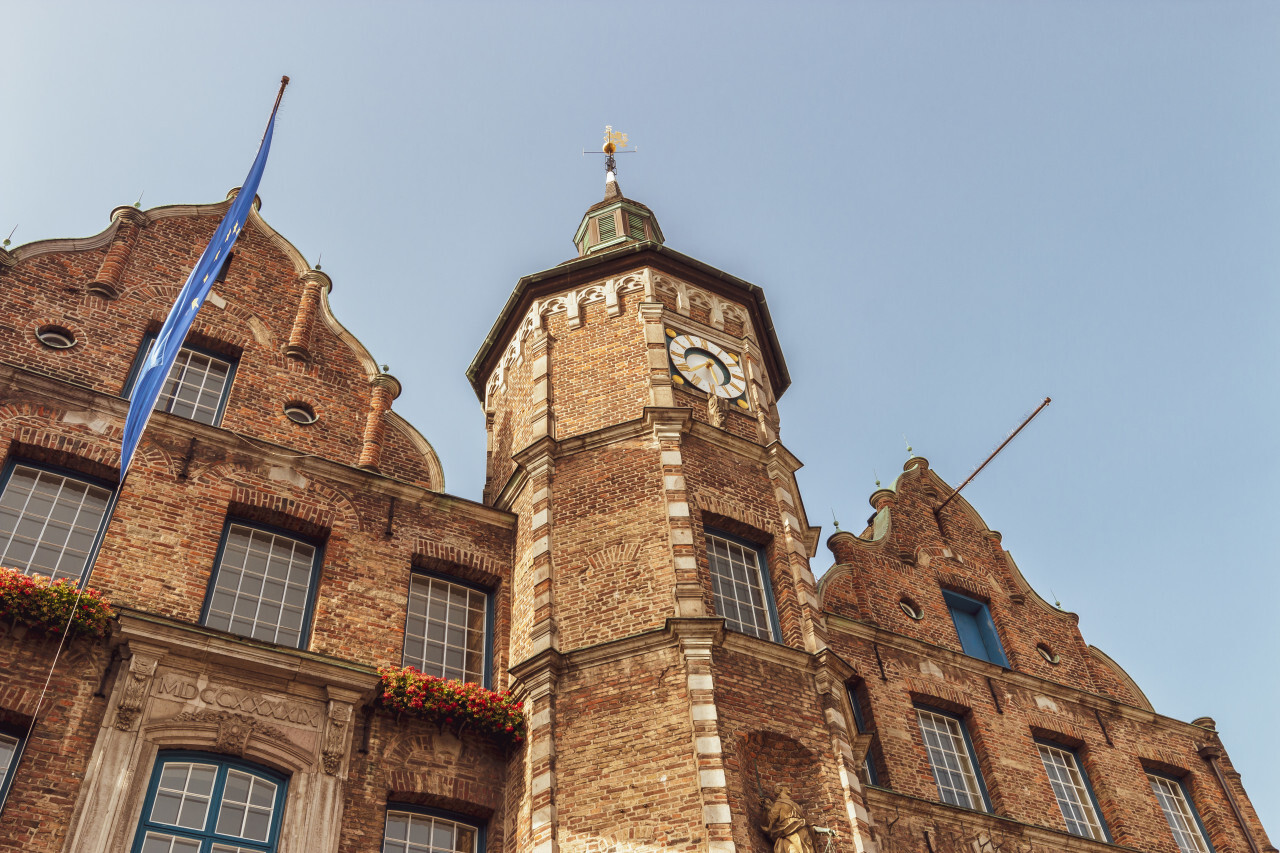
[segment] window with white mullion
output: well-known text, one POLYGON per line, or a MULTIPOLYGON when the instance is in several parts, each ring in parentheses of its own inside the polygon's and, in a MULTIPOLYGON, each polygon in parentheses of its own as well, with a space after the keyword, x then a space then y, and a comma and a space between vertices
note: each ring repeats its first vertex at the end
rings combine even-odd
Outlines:
POLYGON ((932 771, 942 800, 949 804, 981 811, 986 811, 984 799, 959 721, 947 716, 918 708, 917 714, 932 771))
POLYGON ((708 533, 706 539, 717 613, 725 619, 727 628, 765 639, 773 639, 773 630, 765 594, 759 552, 719 536, 708 533))
POLYGON ((216 420, 230 370, 229 362, 183 348, 178 355, 157 401, 156 409, 207 424, 213 424, 216 420))
POLYGON ((1092 797, 1080 770, 1076 756, 1069 751, 1040 743, 1039 752, 1054 794, 1067 825, 1068 832, 1076 836, 1105 841, 1106 836, 1094 806, 1092 797))
POLYGON ((477 828, 464 823, 427 814, 395 810, 389 810, 387 814, 382 851, 386 853, 476 853, 477 841, 477 828))
POLYGON ((13 464, 0 496, 0 564, 31 574, 43 575, 54 580, 80 578, 84 571, 93 540, 102 523, 111 494, 109 490, 77 479, 27 465, 13 464))
POLYGON ((214 579, 204 624, 210 627, 270 642, 300 647, 317 551, 314 546, 282 535, 232 523, 227 530, 214 579))
POLYGON ((1181 853, 1210 853, 1211 848, 1200 830, 1199 823, 1180 783, 1175 780, 1148 773, 1149 782, 1169 825, 1181 853))
POLYGON ((411 578, 402 666, 413 666, 430 675, 484 684, 489 596, 483 591, 426 574, 416 574, 411 578))

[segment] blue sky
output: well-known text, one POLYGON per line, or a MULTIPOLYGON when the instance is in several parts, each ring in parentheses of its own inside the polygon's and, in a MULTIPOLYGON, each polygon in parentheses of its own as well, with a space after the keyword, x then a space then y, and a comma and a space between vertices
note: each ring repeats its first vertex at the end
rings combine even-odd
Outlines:
MULTIPOLYGON (((1124 665, 1162 713, 1183 719, 1212 715, 1265 825, 1280 834, 1280 752, 1272 720, 1277 700, 1276 557, 1277 275, 1280 270, 1280 5, 1269 1, 881 2, 817 4, 222 4, 216 15, 196 4, 8 4, 3 15, 0 237, 16 225, 14 243, 100 232, 112 206, 216 201, 241 180, 255 150, 281 73, 292 76, 262 191, 264 217, 334 278, 334 312, 406 386, 396 406, 438 449, 450 492, 478 500, 484 468, 483 414, 462 374, 518 277, 568 259, 580 214, 603 195, 601 158, 581 156, 611 123, 640 147, 620 161, 623 191, 655 209, 670 246, 765 287, 795 385, 782 400, 783 442, 807 464, 799 476, 811 523, 861 530, 876 475, 889 482, 906 459, 904 435, 947 481, 957 485, 1046 394, 1055 401, 965 492, 1043 596, 1079 613, 1085 637, 1124 665)), ((832 563, 824 546, 814 568, 832 563)))

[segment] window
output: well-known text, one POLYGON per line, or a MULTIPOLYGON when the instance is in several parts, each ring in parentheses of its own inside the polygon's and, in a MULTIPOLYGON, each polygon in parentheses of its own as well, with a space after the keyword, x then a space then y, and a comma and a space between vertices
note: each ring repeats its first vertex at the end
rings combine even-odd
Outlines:
POLYGON ((950 612, 960 640, 963 651, 966 655, 985 660, 1003 667, 1008 667, 1008 661, 1004 653, 987 605, 981 601, 949 591, 944 590, 943 595, 950 612))
POLYGON ((980 811, 989 811, 985 789, 978 771, 976 758, 962 722, 952 715, 926 708, 916 708, 918 719, 929 760, 941 800, 949 804, 980 811))
POLYGON ((1110 841, 1086 775, 1075 753, 1051 743, 1039 742, 1037 748, 1056 799, 1065 820, 1068 832, 1076 836, 1101 841, 1110 841))
MULTIPOLYGON (((157 399, 155 410, 169 413, 206 424, 217 426, 221 419, 235 371, 235 363, 232 359, 192 347, 183 347, 179 352, 157 399)), ((145 340, 127 383, 126 395, 131 394, 138 372, 154 341, 154 336, 149 335, 145 340)))
POLYGON ((0 732, 0 808, 2 808, 7 796, 12 779, 22 753, 23 738, 8 732, 0 732))
MULTIPOLYGON (((863 735, 872 734, 868 729, 861 706, 860 695, 865 689, 850 684, 846 685, 847 695, 853 714, 855 726, 858 734, 863 735)), ((871 749, 869 745, 863 764, 865 779, 868 784, 877 785, 878 781, 871 749)))
POLYGON ((490 681, 486 651, 490 644, 489 633, 491 598, 485 592, 471 586, 431 575, 415 573, 410 583, 402 666, 415 666, 424 673, 438 677, 485 684, 490 681))
POLYGON ((224 534, 210 586, 202 622, 205 626, 265 641, 301 648, 310 613, 312 585, 320 560, 319 549, 315 546, 280 533, 242 523, 229 522, 224 534))
POLYGON ((1181 853, 1211 853, 1212 849, 1207 840, 1203 826, 1180 780, 1148 772, 1148 778, 1181 853))
POLYGON ((53 580, 70 579, 78 581, 84 572, 94 540, 104 520, 111 495, 109 489, 68 475, 22 463, 10 462, 6 468, 0 500, 0 565, 20 570, 29 575, 43 575, 53 580))
POLYGON ((286 787, 285 778, 255 766, 214 756, 194 753, 161 753, 151 779, 132 853, 269 853, 276 850, 286 787))
POLYGON ((775 640, 780 633, 777 629, 777 617, 768 584, 768 574, 761 552, 753 545, 708 531, 706 537, 711 577, 717 613, 725 619, 727 628, 767 640, 775 640))
POLYGON ((484 849, 483 829, 464 820, 464 816, 442 811, 413 806, 390 805, 387 812, 382 853, 479 853, 484 849))

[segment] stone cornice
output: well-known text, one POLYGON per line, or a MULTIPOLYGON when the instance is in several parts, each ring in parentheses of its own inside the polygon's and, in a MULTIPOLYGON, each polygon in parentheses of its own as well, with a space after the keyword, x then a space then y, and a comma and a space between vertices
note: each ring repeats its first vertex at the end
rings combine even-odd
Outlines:
POLYGON ((227 634, 154 614, 119 607, 119 640, 135 651, 145 649, 153 653, 160 652, 226 668, 257 673, 268 678, 267 684, 280 681, 295 681, 319 688, 335 687, 353 692, 366 699, 371 698, 380 678, 373 667, 301 650, 289 649, 227 634))
MULTIPOLYGON (((267 460, 275 459, 315 478, 348 486, 360 491, 431 505, 443 511, 452 512, 504 529, 514 529, 517 520, 512 513, 314 455, 299 455, 296 450, 264 440, 157 411, 149 423, 149 431, 176 437, 185 442, 193 438, 230 455, 256 454, 267 460)), ((33 401, 54 401, 71 409, 82 408, 119 422, 121 428, 128 409, 128 400, 25 368, 0 362, 0 388, 5 388, 10 401, 15 397, 10 388, 22 388, 31 392, 33 401)))
POLYGON ((1209 729, 1162 715, 1150 709, 1130 705, 1119 700, 1005 668, 941 647, 885 630, 869 624, 828 612, 824 612, 829 630, 835 630, 919 656, 936 660, 965 671, 977 677, 987 677, 1095 710, 1113 713, 1140 724, 1162 722, 1186 728, 1188 734, 1203 738, 1209 729))

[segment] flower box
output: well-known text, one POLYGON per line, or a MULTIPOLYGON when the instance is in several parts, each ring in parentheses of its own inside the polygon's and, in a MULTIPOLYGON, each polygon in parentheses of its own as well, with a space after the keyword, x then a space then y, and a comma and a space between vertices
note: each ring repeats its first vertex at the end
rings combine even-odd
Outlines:
POLYGON ((49 635, 61 635, 70 618, 69 635, 73 637, 102 638, 109 633, 111 620, 115 618, 115 612, 97 590, 87 589, 80 595, 75 583, 67 579, 53 582, 42 576, 28 576, 17 570, 0 567, 0 619, 41 631, 49 635))
POLYGON ((383 667, 378 670, 381 680, 377 706, 398 715, 406 715, 452 728, 460 734, 468 730, 478 732, 510 746, 520 745, 525 736, 525 717, 522 703, 515 701, 509 692, 489 690, 477 684, 444 679, 422 673, 413 667, 383 667))

